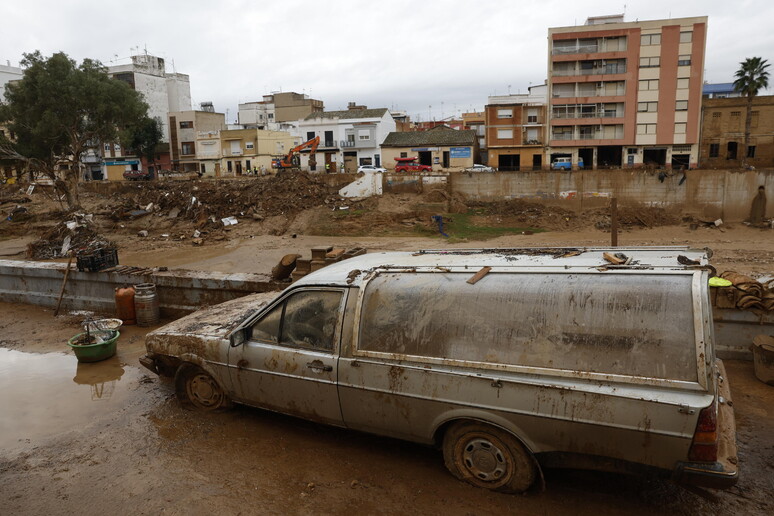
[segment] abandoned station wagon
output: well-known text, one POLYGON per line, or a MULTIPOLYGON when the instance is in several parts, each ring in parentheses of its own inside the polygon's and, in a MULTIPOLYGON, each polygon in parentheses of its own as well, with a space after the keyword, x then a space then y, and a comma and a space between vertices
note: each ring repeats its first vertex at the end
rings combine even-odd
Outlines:
POLYGON ((721 488, 731 487, 737 479, 735 426, 723 364, 715 358, 708 288, 710 269, 706 252, 683 248, 424 250, 416 253, 374 253, 338 262, 306 276, 278 295, 255 294, 197 312, 148 334, 143 364, 155 372, 175 377, 177 392, 183 402, 204 409, 218 409, 234 401, 329 424, 440 446, 447 466, 454 475, 474 485, 506 492, 526 491, 540 476, 540 467, 563 466, 670 475, 678 482, 721 488), (616 266, 602 256, 605 251, 625 254, 625 263, 616 266))

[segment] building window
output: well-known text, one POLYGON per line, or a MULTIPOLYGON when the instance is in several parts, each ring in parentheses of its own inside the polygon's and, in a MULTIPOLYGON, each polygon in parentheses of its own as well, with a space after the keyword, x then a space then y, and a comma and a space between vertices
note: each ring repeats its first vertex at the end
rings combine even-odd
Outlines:
POLYGON ((111 145, 109 143, 105 143, 104 146, 104 152, 110 152, 111 148, 111 145))
POLYGON ((498 109, 497 112, 497 118, 499 119, 503 119, 512 118, 513 114, 512 109, 498 109))
POLYGON ((370 140, 370 131, 368 130, 358 130, 358 139, 361 141, 365 141, 370 140))
POLYGON ((688 89, 689 87, 689 79, 687 78, 678 78, 677 81, 677 89, 688 89))
POLYGON ((637 153, 637 148, 628 148, 627 150, 627 154, 630 155, 636 155, 637 153))
POLYGON ((228 172, 232 172, 233 168, 232 167, 232 161, 227 161, 227 170, 228 172))
POLYGON ((184 155, 194 155, 195 153, 195 146, 194 142, 182 142, 181 147, 181 154, 184 155))
POLYGON ((674 133, 677 134, 685 134, 687 125, 686 123, 675 123, 674 126, 674 133))
POLYGON ((712 118, 721 118, 721 112, 713 112, 712 114, 712 118))
POLYGON ((759 111, 752 111, 751 114, 751 126, 752 128, 756 128, 758 127, 759 117, 759 111))
POLYGON ((660 57, 640 57, 640 68, 660 67, 660 57))
POLYGON ((657 45, 661 45, 661 33, 657 34, 653 34, 641 35, 641 46, 657 45))
POLYGON ((574 137, 573 130, 573 126, 554 126, 552 132, 552 138, 556 140, 572 140, 574 137))
POLYGON ((513 130, 511 129, 498 129, 497 132, 497 138, 500 139, 512 139, 513 137, 513 130))
POLYGON ((755 145, 752 145, 748 146, 747 154, 747 158, 755 158, 755 153, 756 147, 755 145))
POLYGON ((538 122, 538 118, 537 115, 528 115, 527 120, 528 123, 536 123, 538 122))
POLYGON ((193 128, 193 122, 191 121, 182 121, 179 123, 180 129, 188 129, 193 128))
POLYGON ((252 142, 246 142, 245 144, 245 148, 248 149, 254 149, 254 143, 252 142))
POLYGON ((733 111, 730 113, 731 117, 739 117, 741 116, 741 112, 739 111, 733 111))
POLYGON ((637 134, 639 135, 656 134, 656 124, 637 124, 637 134))
POLYGON ((709 145, 709 157, 712 158, 717 158, 719 155, 719 149, 720 145, 718 143, 714 143, 709 145))
POLYGON ((676 100, 676 105, 675 110, 678 111, 687 111, 688 109, 688 101, 686 100, 678 100, 677 102, 676 100))
POLYGON ((680 43, 688 43, 692 42, 692 31, 686 31, 680 33, 680 43))
POLYGON ((405 158, 408 157, 407 154, 407 152, 401 152, 400 155, 401 158, 405 158))
POLYGON ((315 138, 315 132, 313 131, 308 131, 306 134, 307 141, 315 138))
POLYGON ((691 65, 691 56, 689 55, 680 55, 678 58, 678 66, 687 66, 691 65))
POLYGON ((656 112, 657 110, 657 102, 639 102, 638 105, 638 112, 656 112))
POLYGON ((731 141, 727 143, 727 160, 735 160, 737 159, 737 155, 738 143, 734 141, 731 141))
POLYGON ((659 79, 653 79, 649 80, 639 80, 639 91, 648 90, 658 90, 659 84, 659 79))
POLYGON ((268 119, 271 120, 275 119, 274 118, 274 114, 273 113, 269 113, 268 115, 268 119))

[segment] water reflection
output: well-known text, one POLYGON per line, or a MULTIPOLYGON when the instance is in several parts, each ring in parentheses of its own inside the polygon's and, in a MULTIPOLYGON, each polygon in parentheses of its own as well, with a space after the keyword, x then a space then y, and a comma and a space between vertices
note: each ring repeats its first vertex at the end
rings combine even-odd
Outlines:
POLYGON ((124 369, 117 356, 114 356, 104 361, 89 363, 77 362, 76 374, 73 380, 76 384, 83 385, 89 385, 91 389, 91 399, 96 400, 109 399, 112 395, 115 389, 115 384, 124 375, 124 369))
POLYGON ((124 407, 131 397, 140 395, 137 390, 128 388, 137 384, 141 374, 139 368, 124 366, 117 356, 99 363, 79 364, 74 355, 63 353, 28 353, 0 348, 0 411, 0 449, 9 449, 25 445, 40 438, 53 436, 65 431, 82 428, 124 407))

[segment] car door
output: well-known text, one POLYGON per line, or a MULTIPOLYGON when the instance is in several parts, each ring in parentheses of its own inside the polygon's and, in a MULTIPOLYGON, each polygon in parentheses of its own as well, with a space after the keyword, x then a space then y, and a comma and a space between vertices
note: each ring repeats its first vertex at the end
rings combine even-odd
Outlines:
POLYGON ((234 398, 244 403, 325 423, 341 425, 342 419, 337 390, 337 366, 343 308, 346 296, 346 289, 324 288, 305 288, 290 292, 247 328, 247 339, 240 345, 230 348, 228 360, 234 398))

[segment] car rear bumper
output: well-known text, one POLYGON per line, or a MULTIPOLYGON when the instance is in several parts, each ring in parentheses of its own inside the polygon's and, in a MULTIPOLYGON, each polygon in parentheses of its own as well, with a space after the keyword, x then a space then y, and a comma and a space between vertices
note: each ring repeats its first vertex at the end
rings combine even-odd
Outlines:
POLYGON ((698 463, 680 462, 674 471, 673 480, 678 483, 710 488, 717 489, 727 489, 732 487, 738 482, 738 469, 734 468, 733 470, 729 471, 719 462, 709 464, 705 463, 698 463))
POLYGON ((139 358, 139 363, 154 373, 158 374, 158 372, 155 359, 150 356, 146 354, 139 358))

